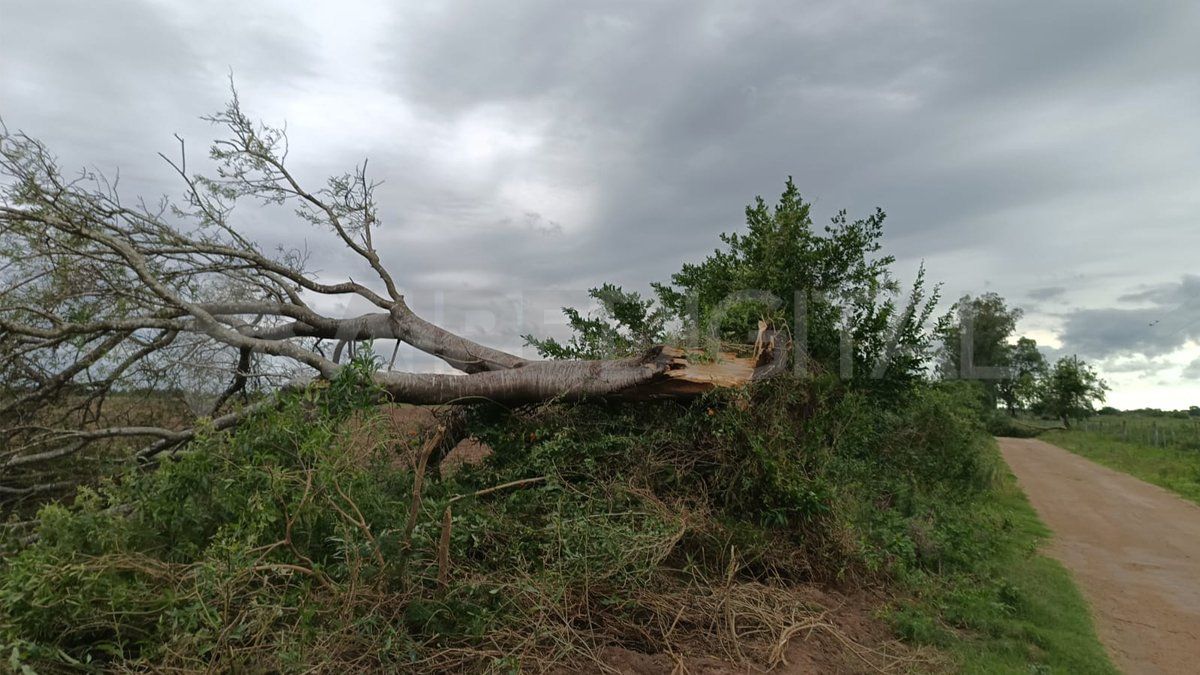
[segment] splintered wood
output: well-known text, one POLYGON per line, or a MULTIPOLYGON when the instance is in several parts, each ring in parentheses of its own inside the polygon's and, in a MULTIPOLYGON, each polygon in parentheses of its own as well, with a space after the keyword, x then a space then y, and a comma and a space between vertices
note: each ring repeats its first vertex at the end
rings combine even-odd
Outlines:
POLYGON ((772 334, 761 334, 753 356, 740 356, 731 352, 719 352, 714 355, 701 350, 664 346, 656 348, 648 356, 648 360, 661 370, 659 376, 635 388, 637 396, 653 397, 698 395, 716 388, 740 387, 778 373, 787 363, 785 345, 772 334))

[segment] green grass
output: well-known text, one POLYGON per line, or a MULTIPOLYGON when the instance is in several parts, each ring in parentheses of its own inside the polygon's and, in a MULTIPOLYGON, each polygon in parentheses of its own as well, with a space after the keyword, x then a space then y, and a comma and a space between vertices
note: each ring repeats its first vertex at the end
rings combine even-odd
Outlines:
POLYGON ((1090 431, 1073 429, 1069 431, 1052 431, 1040 436, 1044 440, 1116 470, 1128 473, 1147 482, 1160 486, 1200 505, 1200 451, 1184 449, 1177 447, 1157 447, 1141 442, 1126 441, 1113 437, 1106 431, 1090 431))
POLYGON ((972 504, 973 509, 962 526, 975 528, 966 536, 975 540, 961 548, 976 550, 976 554, 956 571, 916 575, 907 581, 916 591, 916 599, 901 603, 892 613, 892 622, 901 635, 916 642, 935 645, 956 659, 955 673, 1117 673, 1096 636, 1089 609, 1065 567, 1038 552, 1038 545, 1048 534, 1009 471, 1001 464, 995 491, 972 504))
POLYGON ((1136 413, 1123 413, 1112 415, 1097 415, 1072 425, 1073 430, 1092 432, 1100 434, 1111 439, 1159 448, 1170 448, 1200 451, 1200 418, 1179 415, 1178 413, 1169 415, 1151 415, 1136 413))

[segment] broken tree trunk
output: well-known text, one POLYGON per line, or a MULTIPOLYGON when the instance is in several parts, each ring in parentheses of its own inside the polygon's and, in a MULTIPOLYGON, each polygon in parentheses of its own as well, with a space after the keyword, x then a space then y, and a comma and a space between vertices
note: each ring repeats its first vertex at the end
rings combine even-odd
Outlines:
POLYGON ((636 357, 589 361, 536 361, 483 345, 439 327, 414 313, 375 247, 374 236, 379 220, 365 164, 317 189, 306 189, 287 167, 284 131, 255 124, 239 110, 236 98, 212 120, 229 132, 212 147, 218 173, 205 177, 187 171, 182 144, 178 161, 166 160, 185 185, 185 200, 151 207, 145 201, 120 199, 113 184, 89 173, 82 178, 64 177, 43 145, 21 133, 0 132, 0 353, 0 500, 62 490, 43 468, 70 461, 90 448, 109 448, 123 440, 141 446, 140 458, 184 447, 203 429, 229 429, 272 402, 271 393, 314 379, 331 380, 344 368, 344 347, 373 340, 393 340, 441 359, 460 374, 375 371, 370 375, 393 402, 441 404, 487 399, 507 404, 597 398, 628 400, 693 396, 720 387, 738 387, 786 369, 785 340, 770 339, 762 329, 752 357, 657 346, 636 357), (295 206, 300 216, 374 275, 374 282, 324 280, 307 266, 307 250, 282 249, 269 255, 240 230, 232 216, 237 198, 295 206), (211 401, 162 427, 151 417, 133 419, 125 407, 104 405, 111 395, 123 392, 204 392, 218 391, 211 401), (373 309, 357 317, 337 318, 320 313, 319 306, 346 306, 352 299, 373 309), (263 399, 231 412, 234 401, 250 402, 250 393, 263 399))
POLYGON ((720 387, 738 387, 776 375, 787 368, 787 342, 773 337, 754 356, 741 356, 722 351, 713 358, 702 351, 659 345, 636 357, 614 360, 568 361, 532 361, 515 368, 479 372, 463 375, 380 372, 375 379, 395 401, 416 404, 439 404, 465 402, 471 399, 486 399, 508 404, 517 404, 549 400, 579 400, 593 398, 632 400, 691 397, 720 387))

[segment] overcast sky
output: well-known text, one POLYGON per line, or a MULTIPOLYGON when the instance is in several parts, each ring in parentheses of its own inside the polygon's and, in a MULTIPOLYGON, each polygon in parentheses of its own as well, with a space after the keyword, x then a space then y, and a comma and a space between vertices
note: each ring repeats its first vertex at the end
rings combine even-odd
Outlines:
MULTIPOLYGON (((573 293, 608 280, 641 289, 713 249, 717 233, 740 227, 744 205, 758 193, 773 199, 791 174, 822 220, 845 207, 853 217, 880 206, 888 212, 886 245, 908 278, 923 259, 949 295, 997 291, 1027 311, 1020 328, 1046 346, 1095 361, 1114 388, 1109 401, 1119 407, 1200 405, 1200 51, 1200 3, 1187 1, 777 2, 298 2, 0 0, 0 117, 50 144, 64 164, 120 169, 123 192, 178 194, 156 153, 173 151, 180 132, 197 154, 215 134, 198 116, 221 108, 231 69, 250 114, 289 125, 293 164, 300 174, 318 181, 367 157, 378 179, 385 228, 377 240, 383 257, 429 317, 509 348, 522 328, 539 324, 573 293)), ((245 226, 264 242, 310 247, 324 275, 352 274, 354 263, 286 214, 245 211, 245 226)))

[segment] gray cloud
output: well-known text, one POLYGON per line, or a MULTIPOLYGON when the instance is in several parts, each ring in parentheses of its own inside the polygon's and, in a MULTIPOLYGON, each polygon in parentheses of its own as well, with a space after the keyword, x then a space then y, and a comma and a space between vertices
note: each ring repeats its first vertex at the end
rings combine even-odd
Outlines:
POLYGON ((1061 337, 1065 349, 1090 357, 1105 357, 1113 355, 1140 353, 1156 356, 1174 351, 1185 342, 1185 337, 1163 330, 1159 330, 1151 323, 1163 316, 1159 309, 1130 309, 1108 308, 1076 310, 1066 316, 1061 337))
POLYGON ((1068 289, 1062 286, 1049 286, 1032 289, 1025 295, 1035 300, 1049 300, 1061 297, 1068 289))
POLYGON ((1148 303, 1168 308, 1191 308, 1200 307, 1200 276, 1192 274, 1185 274, 1177 284, 1157 284, 1146 286, 1134 292, 1120 296, 1120 300, 1124 302, 1139 302, 1148 303))
MULTIPOLYGON (((518 2, 484 8, 460 3, 397 21, 414 39, 397 41, 395 81, 398 92, 447 116, 491 104, 527 107, 551 116, 551 148, 586 155, 587 162, 571 168, 574 181, 599 186, 601 225, 579 236, 596 255, 564 272, 593 281, 616 274, 635 281, 663 275, 663 250, 695 257, 709 248, 717 231, 737 226, 741 206, 754 194, 774 194, 789 173, 827 215, 844 206, 861 214, 878 203, 892 213, 891 245, 904 257, 938 257, 932 273, 967 291, 989 278, 1035 274, 1095 255, 1073 230, 1086 221, 1088 238, 1114 245, 1132 241, 1127 222, 1138 210, 1109 200, 1154 175, 1179 175, 1153 164, 1163 125, 1195 138, 1197 125, 1174 103, 1195 90, 1196 78, 1179 67, 1194 10, 1156 6, 1154 11, 1119 3, 993 4, 919 3, 892 10, 846 4, 773 5, 750 13, 718 3, 584 4, 518 2), (1128 95, 1113 100, 1114 86, 1128 95)), ((1150 238, 1180 233, 1181 213, 1150 226, 1150 238)), ((1174 153, 1193 176, 1200 167, 1195 158, 1174 153)), ((1174 248, 1167 256, 1180 265, 1183 256, 1174 248)))
POLYGON ((173 6, 146 0, 126 0, 108 3, 78 3, 59 0, 6 3, 0 23, 0 87, 1 113, 10 124, 38 135, 72 160, 133 169, 135 175, 155 175, 158 163, 153 150, 169 148, 173 129, 202 129, 196 118, 221 102, 229 70, 234 68, 245 83, 275 90, 309 74, 308 64, 313 61, 309 37, 286 15, 259 11, 242 3, 220 2, 173 6))
MULTIPOLYGON (((757 194, 772 198, 791 174, 823 219, 843 207, 858 216, 879 205, 889 212, 887 244, 907 273, 926 259, 931 279, 947 281, 946 297, 987 289, 1036 301, 1028 319, 1062 322, 1063 353, 1163 355, 1193 336, 1195 277, 1184 278, 1200 245, 1194 214, 1200 211, 1200 123, 1194 115, 1200 72, 1192 67, 1200 7, 1193 3, 924 1, 895 5, 862 1, 741 4, 712 2, 564 3, 542 0, 404 5, 358 0, 349 9, 281 3, 63 2, 9 2, 0 21, 0 116, 43 137, 71 163, 120 164, 129 191, 173 191, 153 153, 173 148, 172 131, 202 141, 213 134, 195 117, 221 105, 225 74, 232 66, 250 111, 290 122, 296 165, 307 178, 337 173, 369 154, 380 188, 385 226, 377 240, 385 258, 410 289, 443 288, 472 311, 501 306, 504 293, 543 288, 581 289, 608 280, 639 287, 712 250, 718 233, 740 227, 743 206, 757 194), (1061 307, 1068 288, 1077 311, 1061 307)), ((356 260, 321 243, 320 233, 298 229, 286 209, 244 215, 253 235, 270 244, 309 247, 326 275, 363 274, 356 260)), ((491 339, 510 342, 514 326, 501 321, 491 339)))
POLYGON ((1151 377, 1163 371, 1168 370, 1174 367, 1169 361, 1162 359, 1148 358, 1139 356, 1134 358, 1121 360, 1122 359, 1113 360, 1105 363, 1104 370, 1106 374, 1121 374, 1126 373, 1139 374, 1146 378, 1151 377))
POLYGON ((1185 367, 1182 373, 1183 378, 1187 379, 1200 381, 1200 358, 1198 358, 1185 367))
POLYGON ((1079 309, 1065 315, 1061 338, 1065 348, 1086 356, 1099 357, 1128 354, 1137 354, 1153 357, 1170 353, 1184 346, 1190 340, 1200 340, 1200 277, 1185 274, 1179 282, 1146 286, 1135 292, 1122 295, 1120 300, 1149 306, 1134 308, 1079 309))

